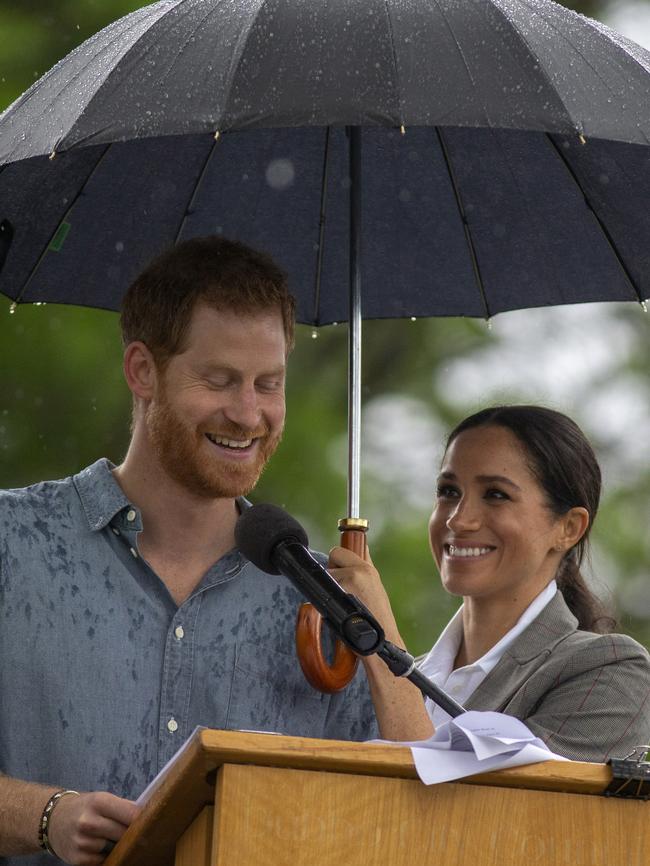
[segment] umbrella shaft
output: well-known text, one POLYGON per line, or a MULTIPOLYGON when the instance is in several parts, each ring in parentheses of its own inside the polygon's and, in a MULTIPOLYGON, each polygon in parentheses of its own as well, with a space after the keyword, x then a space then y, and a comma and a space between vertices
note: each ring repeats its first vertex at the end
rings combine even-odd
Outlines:
POLYGON ((350 163, 350 277, 349 281, 350 295, 350 304, 348 338, 349 352, 348 375, 348 443, 349 447, 348 468, 348 517, 358 518, 360 505, 360 450, 361 428, 361 330, 362 326, 361 305, 361 133, 360 126, 348 127, 350 163))

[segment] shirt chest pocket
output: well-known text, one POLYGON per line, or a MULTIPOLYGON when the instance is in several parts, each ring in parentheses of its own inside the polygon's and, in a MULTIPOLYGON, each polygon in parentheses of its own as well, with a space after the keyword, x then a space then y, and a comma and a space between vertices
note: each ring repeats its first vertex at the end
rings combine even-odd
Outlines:
POLYGON ((227 728, 276 732, 309 737, 322 737, 331 696, 314 691, 304 678, 296 655, 277 652, 251 642, 239 642, 237 647, 227 719, 227 728))

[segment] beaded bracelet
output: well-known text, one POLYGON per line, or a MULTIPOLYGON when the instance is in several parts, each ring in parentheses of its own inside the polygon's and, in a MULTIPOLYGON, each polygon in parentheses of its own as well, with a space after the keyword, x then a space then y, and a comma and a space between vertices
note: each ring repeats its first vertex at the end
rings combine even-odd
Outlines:
POLYGON ((52 856, 57 856, 55 852, 52 848, 49 841, 49 826, 52 814, 57 803, 66 795, 79 795, 78 791, 62 789, 52 795, 46 804, 39 823, 38 840, 40 848, 52 856))

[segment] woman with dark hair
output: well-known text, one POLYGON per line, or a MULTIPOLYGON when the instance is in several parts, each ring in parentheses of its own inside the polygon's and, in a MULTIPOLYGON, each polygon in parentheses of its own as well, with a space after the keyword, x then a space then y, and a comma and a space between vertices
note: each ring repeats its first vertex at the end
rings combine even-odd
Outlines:
MULTIPOLYGON (((628 636, 612 633, 615 623, 586 585, 580 571, 600 497, 601 472, 593 450, 579 427, 562 413, 536 406, 498 406, 476 413, 459 424, 449 436, 437 483, 436 500, 429 524, 430 545, 445 589, 464 601, 430 652, 417 661, 421 670, 468 709, 500 711, 519 718, 554 751, 572 759, 603 762, 612 756, 624 756, 650 736, 650 659, 646 650, 628 636)), ((382 734, 386 739, 421 740, 449 716, 405 681, 395 680, 378 658, 364 659, 382 734)), ((338 547, 330 555, 330 571, 347 589, 362 599, 385 626, 388 639, 403 646, 385 591, 373 565, 338 547)))

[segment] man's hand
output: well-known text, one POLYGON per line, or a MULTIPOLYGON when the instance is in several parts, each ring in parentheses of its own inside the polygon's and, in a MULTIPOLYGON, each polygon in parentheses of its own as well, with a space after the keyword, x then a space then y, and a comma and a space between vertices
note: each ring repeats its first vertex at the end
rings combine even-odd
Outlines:
POLYGON ((51 816, 48 835, 51 847, 59 858, 72 866, 97 866, 102 863, 111 847, 107 844, 118 842, 139 811, 139 807, 133 802, 106 792, 92 792, 62 798, 56 806, 51 816))

